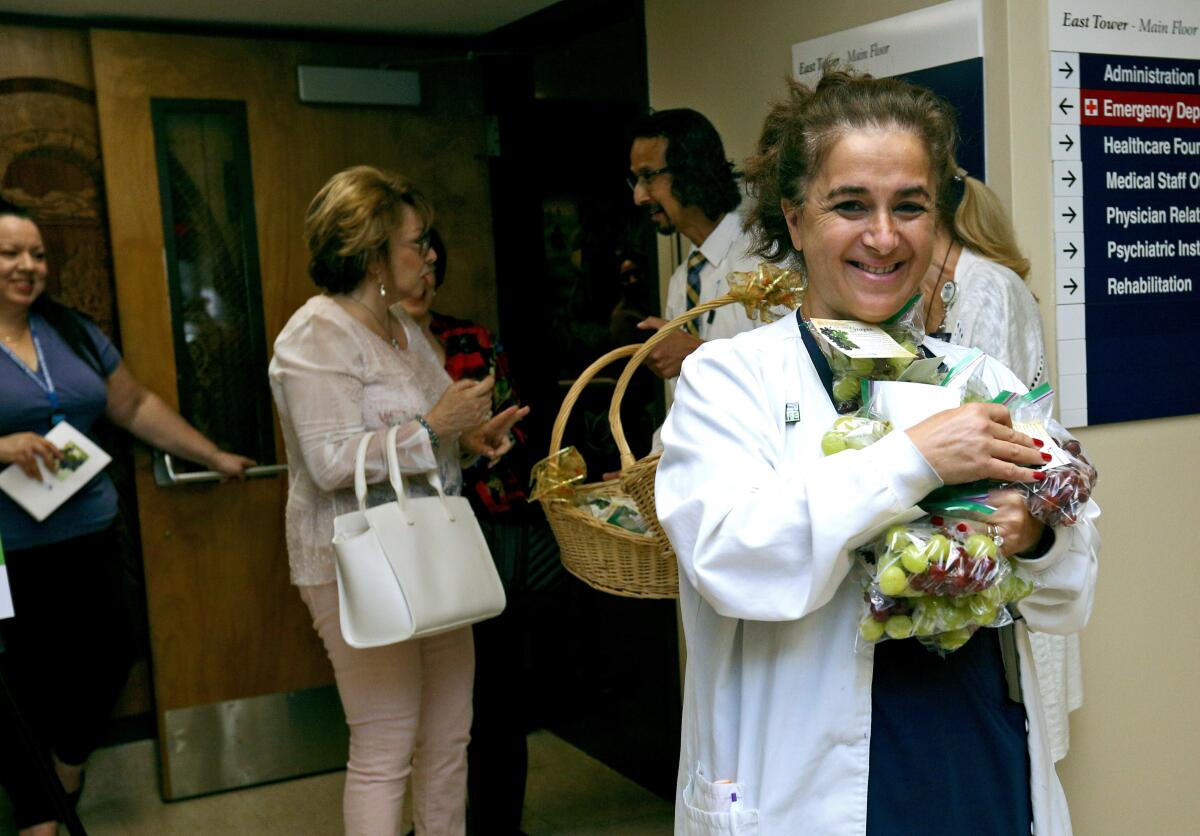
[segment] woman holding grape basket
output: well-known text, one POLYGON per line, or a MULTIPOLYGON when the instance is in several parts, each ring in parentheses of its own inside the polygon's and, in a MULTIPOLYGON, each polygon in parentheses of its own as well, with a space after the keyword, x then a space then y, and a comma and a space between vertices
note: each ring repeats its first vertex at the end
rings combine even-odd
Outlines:
MULTIPOLYGON (((911 343, 901 327, 930 261, 939 203, 953 193, 955 135, 953 111, 940 98, 904 82, 828 70, 814 91, 795 83, 767 118, 756 155, 745 166, 761 256, 804 272, 809 288, 798 314, 733 339, 707 344, 686 361, 663 434, 664 450, 656 481, 657 512, 679 558, 681 607, 688 652, 676 825, 680 834, 896 836, 900 834, 1070 834, 1070 818, 1047 741, 1027 631, 1071 633, 1082 629, 1091 611, 1099 542, 1087 468, 1068 511, 1049 516, 1030 512, 1051 468, 1070 458, 1048 435, 1014 429, 1014 409, 1035 410, 1049 402, 999 363, 912 331, 911 343), (954 404, 905 423, 871 412, 877 377, 948 384, 966 366, 971 380, 954 404), (926 513, 917 507, 934 493, 983 482, 977 514, 926 513), (898 348, 884 360, 850 359, 865 337, 878 331, 898 348), (821 336, 825 320, 849 323, 821 336)), ((937 402, 955 389, 945 385, 920 387, 937 402)))

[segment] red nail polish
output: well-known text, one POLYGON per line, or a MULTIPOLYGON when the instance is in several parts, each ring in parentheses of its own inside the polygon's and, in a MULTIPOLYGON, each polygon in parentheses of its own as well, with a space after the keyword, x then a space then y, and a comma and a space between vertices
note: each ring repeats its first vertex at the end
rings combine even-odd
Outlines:
POLYGON ((1033 438, 1032 441, 1036 448, 1040 448, 1044 446, 1044 442, 1037 438, 1033 438))
POLYGON ((1051 454, 1044 452, 1040 454, 1044 461, 1049 462, 1052 460, 1051 454))
POLYGON ((1036 471, 1032 474, 1035 481, 1042 481, 1046 478, 1045 473, 1038 471, 1036 471))

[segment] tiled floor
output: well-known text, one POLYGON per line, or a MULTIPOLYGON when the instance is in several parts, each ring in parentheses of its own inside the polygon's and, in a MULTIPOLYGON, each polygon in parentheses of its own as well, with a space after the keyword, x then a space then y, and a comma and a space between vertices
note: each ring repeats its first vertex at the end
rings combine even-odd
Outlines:
MULTIPOLYGON (((341 833, 340 807, 344 773, 338 772, 166 804, 159 797, 154 741, 142 741, 97 751, 89 765, 87 786, 79 811, 90 836, 196 836, 200 834, 287 834, 291 836, 312 836, 341 833)), ((538 732, 530 736, 530 767, 523 828, 532 836, 663 836, 672 832, 672 805, 637 785, 548 732, 538 732)), ((13 836, 6 800, 0 799, 0 836, 13 836)))

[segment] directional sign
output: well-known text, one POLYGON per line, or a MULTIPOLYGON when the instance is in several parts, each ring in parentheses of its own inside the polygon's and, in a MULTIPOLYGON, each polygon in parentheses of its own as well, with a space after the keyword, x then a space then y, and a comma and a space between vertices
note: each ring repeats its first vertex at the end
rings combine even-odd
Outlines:
POLYGON ((1054 232, 1078 232, 1082 230, 1083 198, 1071 197, 1056 197, 1054 203, 1054 232))
POLYGON ((1080 159, 1079 125, 1056 125, 1051 128, 1052 159, 1075 160, 1080 159))
POLYGON ((1060 305, 1073 304, 1083 304, 1086 300, 1086 288, 1084 278, 1084 272, 1082 268, 1065 268, 1056 270, 1056 303, 1060 305))
POLYGON ((1056 233, 1055 238, 1056 268, 1081 268, 1085 266, 1083 233, 1056 233))
POLYGON ((1063 424, 1077 426, 1200 413, 1200 387, 1180 383, 1195 379, 1195 346, 1200 344, 1200 114, 1200 2, 1190 0, 1090 0, 1085 10, 1074 0, 1049 0, 1050 52, 1049 73, 1050 136, 1055 264, 1056 401, 1063 424))
POLYGON ((1051 122, 1055 125, 1072 124, 1077 125, 1079 121, 1079 100, 1080 92, 1078 88, 1064 87, 1052 87, 1050 96, 1051 114, 1051 122))
POLYGON ((1053 164, 1054 194, 1057 197, 1076 197, 1082 195, 1082 188, 1080 176, 1082 168, 1079 162, 1067 160, 1055 160, 1053 164))
POLYGON ((1050 70, 1050 87, 1073 87, 1077 90, 1079 85, 1078 71, 1078 53, 1062 52, 1051 52, 1050 70))

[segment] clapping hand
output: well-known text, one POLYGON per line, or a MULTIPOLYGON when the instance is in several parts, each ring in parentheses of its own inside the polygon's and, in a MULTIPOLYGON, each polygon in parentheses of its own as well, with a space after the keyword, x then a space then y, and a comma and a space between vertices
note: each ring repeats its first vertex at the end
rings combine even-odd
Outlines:
POLYGON ((493 466, 514 446, 511 431, 514 425, 529 413, 529 407, 510 406, 481 425, 464 433, 460 442, 462 447, 472 453, 488 459, 489 466, 493 466))
POLYGON ((438 402, 425 416, 427 422, 441 438, 448 438, 469 432, 488 421, 491 415, 492 393, 495 382, 491 375, 480 381, 467 379, 456 381, 449 386, 438 402))

